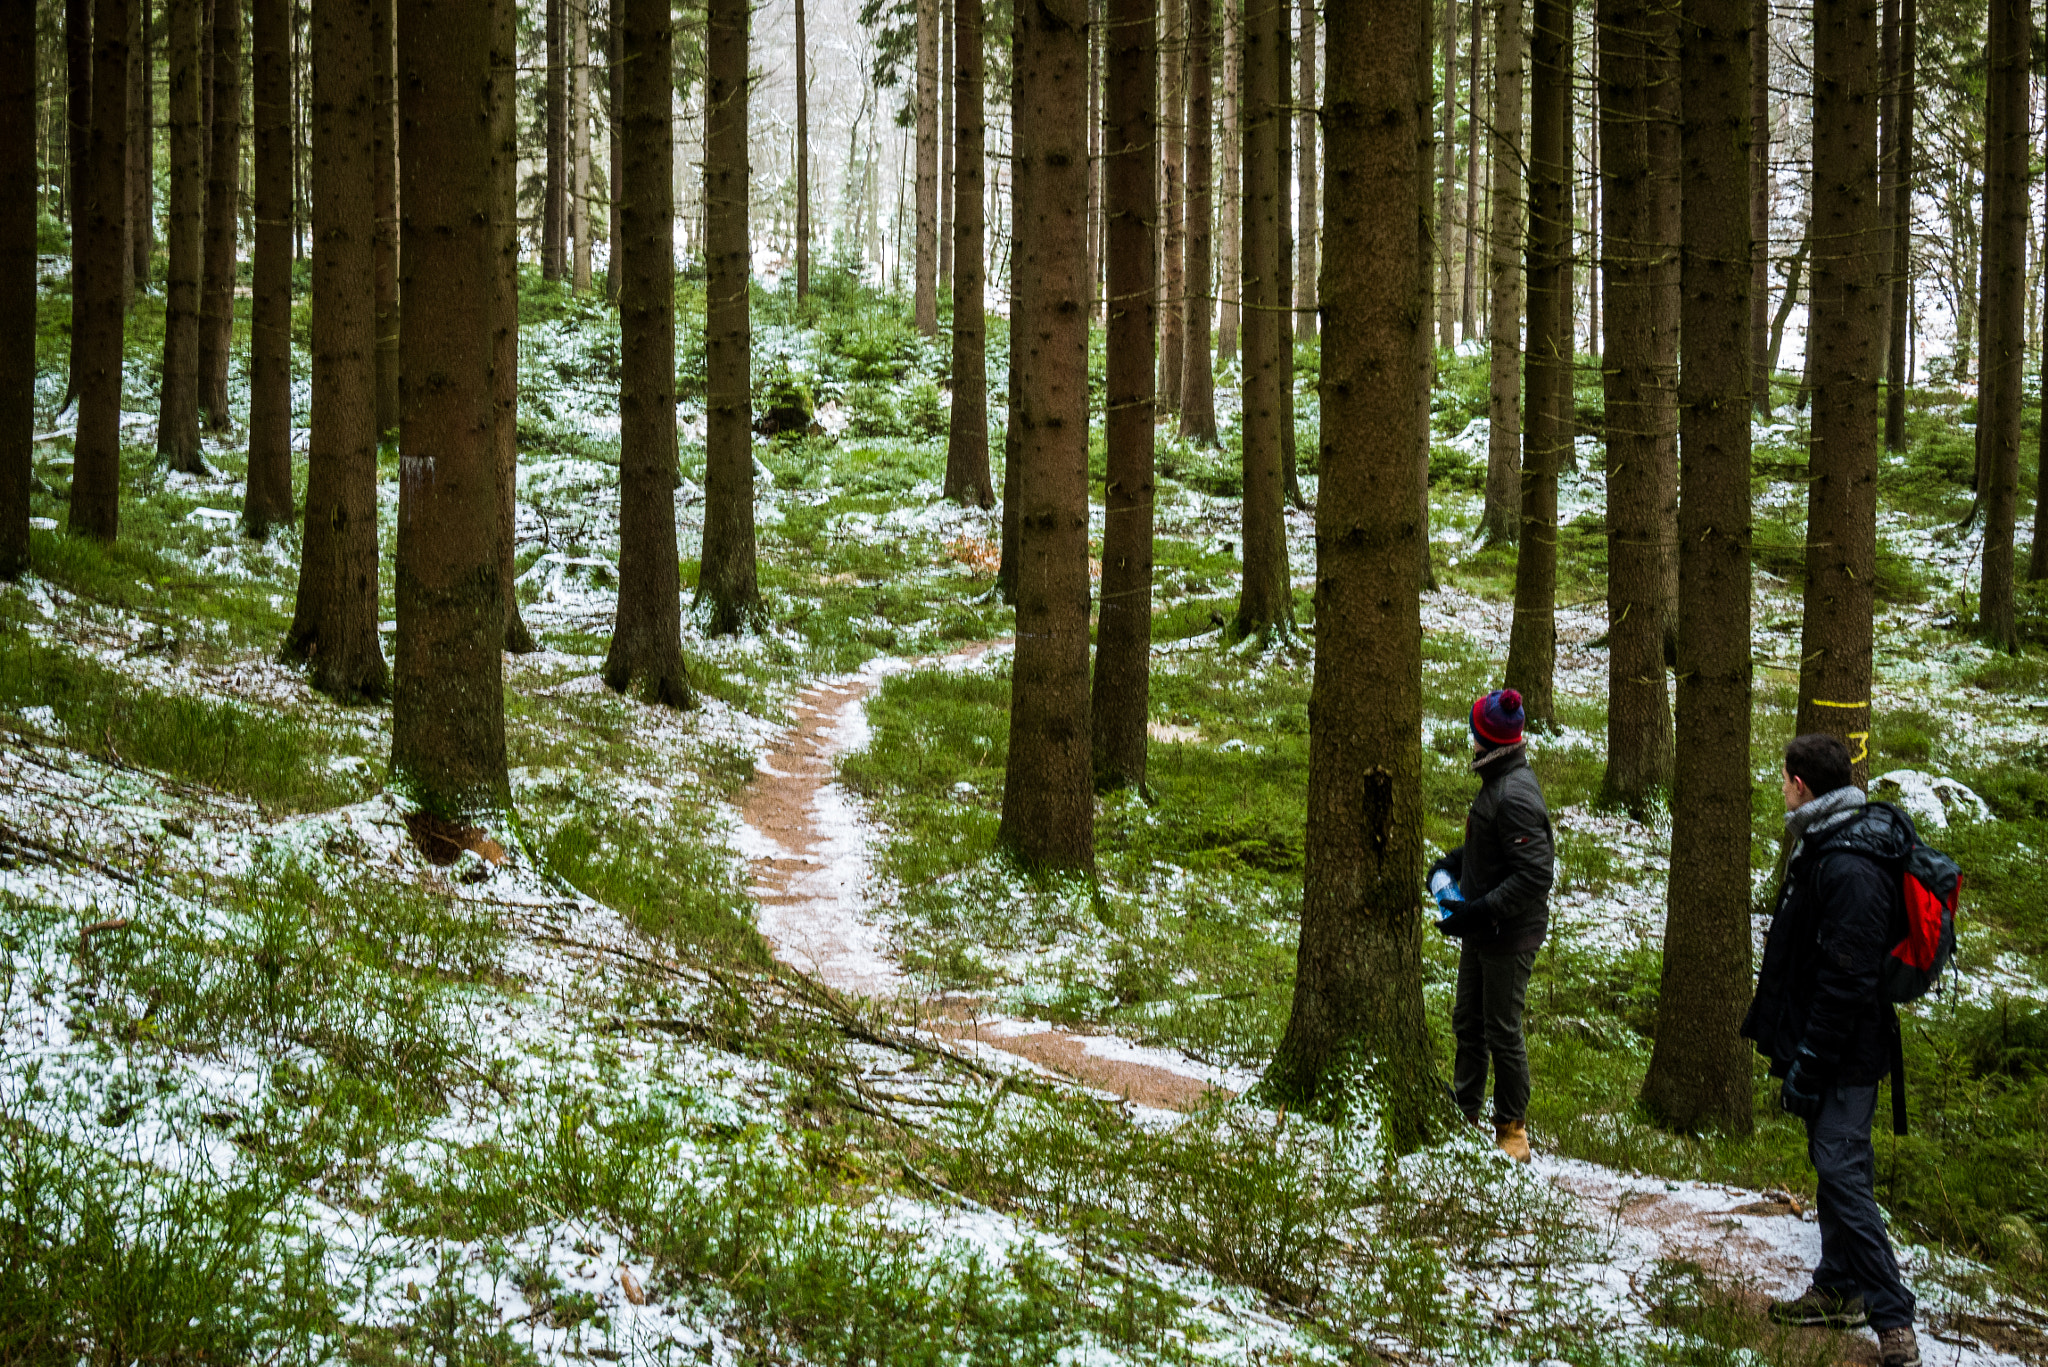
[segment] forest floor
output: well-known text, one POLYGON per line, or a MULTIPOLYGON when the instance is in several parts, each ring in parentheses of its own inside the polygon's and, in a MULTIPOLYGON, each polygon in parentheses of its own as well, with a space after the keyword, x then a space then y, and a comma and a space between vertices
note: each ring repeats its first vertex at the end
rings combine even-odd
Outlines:
MULTIPOLYGON (((1163 440, 1151 784, 1101 801, 1096 881, 1027 878, 996 854, 1010 623, 992 591, 994 518, 941 500, 942 356, 907 329, 900 304, 841 283, 810 316, 762 296, 755 368, 763 400, 801 386, 824 430, 758 446, 762 577, 772 626, 740 640, 685 636, 702 706, 679 714, 611 695, 599 682, 616 566, 616 321, 536 284, 525 303, 518 564, 522 611, 542 648, 506 662, 514 811, 499 828, 422 842, 383 783, 389 708, 328 702, 276 656, 296 585, 296 533, 251 544, 235 528, 243 455, 234 433, 209 444, 210 477, 166 475, 151 456, 157 336, 146 300, 131 339, 124 540, 106 548, 65 538, 61 335, 45 327, 34 573, 0 598, 0 1359, 355 1361, 1346 1361, 1656 1363, 1871 1361, 1869 1336, 1772 1332, 1760 1301, 1798 1286, 1818 1247, 1801 1138, 1759 1070, 1752 1136, 1672 1137, 1633 1109, 1654 1022, 1669 818, 1598 806, 1606 689, 1598 442, 1564 483, 1558 726, 1531 747, 1561 832, 1554 929, 1530 991, 1537 1163, 1519 1169, 1472 1134, 1402 1158, 1384 1153, 1368 1110, 1322 1125, 1244 1100, 1286 1017, 1298 923, 1312 622, 1310 515, 1289 514, 1299 633, 1263 650, 1221 638, 1236 582, 1234 457, 1163 440)), ((1929 1363, 2048 1362, 2048 1164, 2048 776, 2041 610, 2029 600, 2027 653, 1996 657, 1967 633, 1973 543, 1951 535, 1970 434, 1958 395, 1921 394, 1912 453, 1886 464, 1876 767, 1972 875, 1960 975, 1909 1024, 1910 1138, 1879 1137, 1880 1190, 1916 1291, 1929 1363)), ((1431 843, 1447 843, 1469 797, 1462 712, 1504 658, 1513 551, 1474 548, 1483 404, 1469 359, 1445 357, 1433 486, 1437 587, 1425 600, 1425 795, 1431 843)), ((1804 431, 1792 417, 1758 429, 1757 886, 1775 857, 1774 766, 1795 702, 1804 431)), ((701 523, 701 288, 685 284, 683 546, 701 523)), ((1425 956, 1431 1025, 1446 1048, 1452 951, 1432 942, 1425 956)), ((1302 451, 1314 452, 1313 348, 1300 356, 1302 451)), ((395 454, 385 456, 384 517, 396 512, 395 454)))

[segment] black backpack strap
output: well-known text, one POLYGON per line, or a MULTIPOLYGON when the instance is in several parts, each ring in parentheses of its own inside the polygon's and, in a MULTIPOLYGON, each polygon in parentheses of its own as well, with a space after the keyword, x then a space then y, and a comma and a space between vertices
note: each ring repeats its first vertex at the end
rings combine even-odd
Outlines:
POLYGON ((1891 1045, 1890 1076, 1894 1135, 1904 1137, 1908 1132, 1908 1123, 1905 1090, 1905 1070, 1902 1033, 1896 1010, 1891 1013, 1891 1045))

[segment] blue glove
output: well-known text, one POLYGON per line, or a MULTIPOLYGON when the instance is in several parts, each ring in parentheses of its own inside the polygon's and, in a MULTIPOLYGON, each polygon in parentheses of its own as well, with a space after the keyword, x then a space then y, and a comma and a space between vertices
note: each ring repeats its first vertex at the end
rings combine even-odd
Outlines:
POLYGON ((1802 1043, 1796 1051, 1790 1068, 1781 1085, 1780 1104, 1784 1112, 1808 1121, 1815 1119, 1821 1110, 1826 1085, 1820 1078, 1820 1062, 1811 1049, 1802 1043))

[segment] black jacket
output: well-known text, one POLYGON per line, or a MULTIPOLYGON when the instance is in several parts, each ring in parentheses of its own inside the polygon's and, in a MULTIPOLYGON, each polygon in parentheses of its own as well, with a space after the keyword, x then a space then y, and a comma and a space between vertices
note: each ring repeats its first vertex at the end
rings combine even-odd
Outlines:
POLYGON ((1554 882, 1554 844, 1545 799, 1523 749, 1519 747, 1479 767, 1483 784, 1468 813, 1465 842, 1436 862, 1457 880, 1466 902, 1438 927, 1484 954, 1523 953, 1541 946, 1548 930, 1547 895, 1554 882))
POLYGON ((1857 1086, 1873 1085, 1890 1072, 1896 1016, 1879 988, 1883 961, 1904 930, 1900 871, 1914 841, 1909 824, 1889 808, 1875 805, 1817 836, 1808 835, 1791 859, 1767 937, 1755 998, 1740 1032, 1772 1061, 1772 1073, 1782 1077, 1802 1042, 1815 1054, 1823 1083, 1857 1086))

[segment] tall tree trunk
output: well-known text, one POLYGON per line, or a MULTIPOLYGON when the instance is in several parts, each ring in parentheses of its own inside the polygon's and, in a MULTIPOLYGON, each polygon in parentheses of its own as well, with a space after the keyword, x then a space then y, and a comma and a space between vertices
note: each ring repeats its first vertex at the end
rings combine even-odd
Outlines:
MULTIPOLYGON (((2048 578, 2048 478, 2042 474, 2048 471, 2048 421, 2043 421, 2037 455, 2037 489, 2028 577, 2030 581, 2038 582, 2048 578)), ((1910 78, 1913 62, 1915 8, 1913 0, 1906 0, 1903 64, 1910 78)), ((2042 362, 2043 395, 2048 395, 2048 347, 2044 347, 2042 362)), ((2044 304, 2048 304, 2048 268, 2041 271, 2044 304)), ((1906 124, 1905 144, 1910 149, 1911 143, 1909 120, 1906 124)), ((1903 276, 1906 253, 1901 249, 1899 257, 1903 276)), ((2048 232, 2043 232, 2043 248, 2048 250, 2048 232)), ((1910 109, 1910 84, 1904 101, 1910 109)), ((2048 308, 2044 308, 2044 325, 2048 325, 2048 308)), ((1894 389, 1902 398, 1904 386, 1900 385, 1894 389)), ((1905 311, 1898 308, 1895 294, 1895 313, 1905 311)))
MULTIPOLYGON (((1016 19, 1013 4, 1010 40, 1011 69, 1009 122, 1010 180, 1008 189, 1009 239, 1006 285, 1011 311, 1007 338, 1005 416, 999 566, 997 580, 998 595, 1003 604, 1014 607, 1019 601, 1022 476, 1020 464, 1022 433, 1019 405, 1023 349, 1017 323, 1017 309, 1023 287, 1023 249, 1031 235, 1026 223, 1027 206, 1022 199, 1016 159, 1017 133, 1026 120, 1031 95, 1015 77, 1025 48, 1025 29, 1016 19)), ((1102 0, 1091 0, 1096 14, 1101 13, 1102 0)))
POLYGON ((944 495, 964 506, 993 507, 994 500, 989 459, 986 358, 984 235, 984 180, 986 117, 984 105, 983 0, 954 0, 954 96, 955 172, 954 183, 953 320, 951 366, 951 402, 944 495))
POLYGON ((1880 434, 1877 386, 1882 363, 1890 233, 1878 215, 1877 111, 1880 89, 1875 8, 1866 0, 1819 0, 1815 7, 1814 140, 1814 237, 1810 343, 1815 381, 1809 462, 1809 503, 1798 731, 1841 734, 1848 742, 1858 782, 1867 782, 1872 680, 1877 453, 1880 434))
POLYGON ((1221 52, 1223 64, 1219 118, 1221 149, 1218 185, 1220 196, 1216 237, 1219 257, 1215 283, 1219 302, 1215 361, 1219 367, 1238 358, 1240 349, 1242 310, 1241 230, 1244 139, 1243 135, 1242 36, 1241 0, 1219 0, 1222 18, 1221 52))
MULTIPOLYGON (((493 438, 498 467, 497 491, 499 578, 504 598, 503 649, 519 655, 533 651, 537 644, 523 621, 516 590, 517 496, 517 422, 519 341, 517 175, 519 148, 517 121, 517 85, 519 68, 516 13, 512 0, 497 0, 492 60, 493 198, 492 225, 496 268, 492 326, 493 438)), ((563 22, 574 24, 574 7, 584 0, 568 0, 572 7, 563 22)), ((565 216, 565 226, 576 221, 565 216)))
POLYGON ((1089 172, 1087 213, 1088 223, 1087 244, 1091 318, 1099 316, 1107 326, 1107 297, 1102 288, 1106 231, 1103 215, 1104 140, 1103 135, 1103 56, 1105 44, 1104 23, 1104 0, 1090 0, 1088 99, 1089 172))
POLYGON ((1573 339, 1570 314, 1572 197, 1570 101, 1572 18, 1568 0, 1536 0, 1532 18, 1532 80, 1529 172, 1528 339, 1525 363, 1527 404, 1514 610, 1504 682, 1522 693, 1525 715, 1533 723, 1554 721, 1555 607, 1558 473, 1573 444, 1573 339))
POLYGON ((1676 82, 1677 0, 1602 0, 1597 15, 1604 255, 1607 302, 1603 371, 1606 409, 1609 658, 1607 756, 1603 797, 1643 812, 1652 794, 1670 783, 1672 728, 1664 665, 1663 567, 1666 555, 1659 477, 1676 437, 1676 333, 1667 303, 1677 286, 1677 230, 1665 178, 1676 174, 1676 128, 1665 119, 1656 95, 1676 82))
MULTIPOLYGON (((1896 181, 1893 199, 1891 274, 1885 428, 1885 445, 1892 451, 1904 450, 1907 441, 1905 427, 1908 380, 1908 333, 1912 301, 1911 232, 1912 214, 1917 26, 1917 0, 1903 0, 1900 31, 1896 104, 1898 133, 1894 160, 1896 181)), ((2034 563, 2039 566, 2045 553, 2040 536, 2035 537, 2034 563)))
POLYGON ((376 322, 376 419, 380 440, 395 436, 400 420, 399 340, 397 251, 399 242, 397 83, 395 64, 395 0, 378 0, 373 21, 374 58, 376 65, 376 112, 374 184, 376 219, 373 247, 373 282, 376 322))
MULTIPOLYGON (((607 92, 606 103, 608 138, 609 246, 606 274, 606 298, 614 306, 619 302, 622 283, 622 170, 624 158, 621 116, 624 57, 620 24, 617 9, 624 0, 607 0, 607 92)), ((802 0, 798 0, 799 16, 802 11, 802 0)))
POLYGON ((1285 323, 1280 272, 1281 143, 1287 138, 1287 115, 1279 102, 1278 77, 1284 65, 1288 27, 1285 0, 1247 0, 1242 49, 1244 139, 1241 267, 1243 274, 1243 413, 1242 583, 1233 631, 1237 637, 1292 633, 1293 619, 1283 507, 1284 483, 1282 429, 1290 407, 1291 333, 1285 323))
POLYGON ((1430 326, 1435 282, 1434 262, 1438 241, 1435 213, 1435 176, 1434 107, 1436 23, 1429 4, 1416 8, 1419 24, 1417 87, 1424 91, 1425 116, 1416 123, 1418 145, 1414 162, 1417 181, 1415 192, 1418 268, 1416 287, 1420 322, 1415 332, 1416 397, 1418 432, 1415 454, 1419 492, 1414 510, 1420 534, 1420 569, 1423 592, 1434 592, 1438 586, 1429 549, 1430 508, 1428 499, 1431 398, 1436 384, 1436 355, 1430 326))
MULTIPOLYGON (((2009 651, 2018 651, 2015 611, 2015 550, 2024 349, 2029 162, 2028 56, 2031 46, 2031 15, 2025 0, 1990 0, 1985 138, 2001 147, 1991 159, 1983 205, 1986 278, 1984 312, 1988 322, 1982 365, 1991 407, 1981 411, 1978 432, 1986 455, 1986 518, 1982 557, 1979 631, 1988 644, 2009 651)), ((1887 255, 1890 247, 1889 221, 1882 221, 1872 232, 1883 231, 1887 255)), ((1879 289, 1889 302, 1889 282, 1880 278, 1879 289)))
MULTIPOLYGON (((1156 47, 1159 95, 1156 118, 1159 167, 1155 226, 1159 240, 1157 287, 1151 306, 1157 307, 1157 407, 1167 414, 1179 413, 1181 381, 1185 363, 1184 302, 1185 287, 1183 214, 1184 206, 1185 87, 1184 78, 1185 36, 1182 24, 1182 0, 1165 0, 1158 4, 1160 41, 1156 47)), ((1109 313, 1113 326, 1119 305, 1112 293, 1109 313)))
POLYGON ((243 522, 246 534, 261 539, 273 525, 289 524, 293 513, 291 442, 291 251, 290 0, 252 0, 254 205, 250 369, 249 455, 243 522))
POLYGON ((129 237, 130 265, 127 273, 129 307, 137 290, 147 286, 151 278, 151 263, 155 247, 153 177, 154 111, 151 0, 131 0, 129 73, 130 94, 128 164, 129 176, 129 237))
POLYGON ((1482 102, 1481 89, 1482 5, 1479 0, 1466 0, 1469 20, 1468 50, 1466 170, 1465 206, 1462 223, 1462 277, 1459 336, 1462 341, 1471 342, 1477 338, 1476 264, 1480 209, 1479 186, 1479 134, 1482 102))
POLYGON ((566 7, 572 0, 543 0, 546 68, 543 92, 545 149, 541 259, 543 280, 558 281, 566 274, 566 250, 568 185, 566 7))
POLYGON ((711 0, 708 12, 705 190, 707 289, 706 337, 708 354, 706 508, 697 602, 712 635, 738 633, 762 620, 757 578, 750 384, 748 77, 749 0, 711 0))
POLYGON ((1181 436, 1209 447, 1217 442, 1212 335, 1216 293, 1214 278, 1214 170, 1212 116, 1213 85, 1212 62, 1214 0, 1186 0, 1189 23, 1187 196, 1185 273, 1186 323, 1180 415, 1181 436))
POLYGON ((208 159, 199 337, 199 399, 202 418, 209 430, 226 433, 232 425, 227 384, 233 337, 239 185, 242 85, 242 18, 239 0, 214 0, 211 51, 212 110, 208 159))
POLYGON ((1671 874, 1654 1051, 1641 1094, 1646 1109, 1673 1130, 1746 1133, 1752 1125, 1751 1054, 1738 1033, 1750 986, 1751 712, 1750 462, 1752 357, 1749 352, 1749 31, 1755 10, 1751 0, 1683 0, 1679 74, 1683 115, 1682 347, 1679 401, 1682 480, 1679 550, 1681 587, 1671 874))
POLYGON ((1277 158, 1276 229, 1279 257, 1276 273, 1279 316, 1278 352, 1282 368, 1279 418, 1284 496, 1288 505, 1298 510, 1306 507, 1298 479, 1295 385, 1293 372, 1295 325, 1295 243, 1292 187, 1294 183, 1292 92, 1295 73, 1291 57, 1292 17, 1286 0, 1275 0, 1276 26, 1273 51, 1276 62, 1276 106, 1280 127, 1276 137, 1277 158))
POLYGON ((1012 319, 1019 435, 1017 626, 1007 763, 998 841, 1028 867, 1092 869, 1094 863, 1088 660, 1088 328, 1085 281, 1086 125, 1086 0, 1028 0, 1018 7, 1015 74, 1021 101, 1013 135, 1015 189, 1019 210, 1012 319))
POLYGON ((954 274, 954 198, 956 119, 953 103, 955 80, 953 45, 953 0, 937 0, 940 7, 940 35, 939 50, 940 78, 936 94, 939 118, 938 234, 937 239, 938 258, 937 279, 940 286, 949 286, 954 274))
POLYGON ((938 92, 939 0, 916 0, 915 54, 916 146, 914 306, 915 326, 924 337, 937 336, 938 208, 937 204, 939 163, 938 92))
POLYGON ((1456 115, 1458 92, 1457 39, 1457 0, 1442 0, 1440 46, 1443 56, 1443 87, 1441 105, 1441 132, 1437 143, 1441 164, 1437 180, 1437 243, 1435 252, 1437 277, 1437 346, 1449 351, 1455 344, 1456 295, 1453 289, 1452 227, 1456 210, 1456 115))
POLYGON ((1396 1153, 1425 1144, 1443 1107, 1424 1014, 1417 887, 1422 874, 1420 528, 1415 521, 1419 403, 1410 387, 1429 318, 1416 307, 1429 267, 1413 225, 1422 214, 1416 158, 1426 144, 1431 102, 1417 57, 1430 20, 1421 0, 1364 0, 1327 9, 1328 88, 1323 107, 1332 173, 1325 186, 1323 468, 1317 515, 1316 662, 1310 706, 1310 779, 1303 914, 1291 1015, 1266 1083, 1277 1099, 1332 1108, 1344 1083, 1369 1071, 1384 1139, 1396 1153))
POLYGON ((1494 0, 1494 43, 1493 118, 1489 156, 1492 173, 1489 279, 1489 428, 1488 469, 1480 535, 1487 543, 1514 542, 1519 535, 1522 414, 1522 259, 1524 228, 1523 140, 1524 38, 1522 0, 1494 0))
POLYGON ((0 181, 15 188, 0 203, 0 315, 15 321, 0 334, 0 579, 14 580, 29 566, 37 327, 37 195, 30 190, 42 177, 37 136, 39 79, 36 45, 36 6, 23 2, 0 7, 0 181))
POLYGON ((78 411, 69 520, 70 533, 110 542, 119 534, 120 430, 124 318, 121 299, 128 199, 126 166, 128 23, 128 0, 94 0, 92 19, 91 104, 83 200, 74 233, 74 320, 72 345, 77 353, 78 411))
MULTIPOLYGON (((1162 117, 1171 119, 1173 80, 1153 81, 1161 56, 1157 0, 1110 0, 1108 13, 1107 96, 1104 160, 1109 319, 1106 343, 1106 478, 1101 590, 1093 698, 1092 736, 1095 782, 1098 787, 1143 787, 1146 775, 1153 551, 1155 314, 1159 290, 1156 215, 1161 209, 1158 147, 1162 117), (1156 91, 1166 91, 1169 102, 1163 112, 1156 91)), ((1166 39, 1171 44, 1174 8, 1169 4, 1166 39)))
POLYGON ((578 294, 588 293, 591 285, 592 249, 590 223, 591 171, 589 56, 587 0, 570 0, 572 70, 570 84, 570 103, 573 185, 570 203, 570 229, 574 245, 571 288, 578 294))
POLYGON ((1314 340, 1318 330, 1318 278, 1319 266, 1317 216, 1320 203, 1317 148, 1316 0, 1301 0, 1299 13, 1298 65, 1298 133, 1299 159, 1295 221, 1296 261, 1294 292, 1294 337, 1305 342, 1314 340))
POLYGON ((66 112, 72 211, 72 235, 73 277, 71 346, 65 403, 67 407, 77 398, 83 361, 77 343, 83 305, 77 290, 77 262, 81 247, 79 230, 83 223, 85 205, 93 198, 90 147, 92 116, 93 16, 95 0, 65 0, 66 112))
MULTIPOLYGON (((800 305, 807 299, 810 289, 811 255, 811 177, 809 107, 810 66, 808 52, 804 0, 794 0, 795 54, 798 66, 796 84, 796 189, 796 259, 797 297, 800 305)), ((981 174, 978 160, 973 172, 977 195, 981 182, 981 174)), ((983 468, 986 472, 986 422, 982 434, 983 468)), ((980 4, 980 0, 959 0, 964 3, 980 4)), ((979 241, 979 219, 977 215, 976 234, 979 241)), ((977 140, 980 135, 977 116, 977 140)))
MULTIPOLYGON (((397 643, 390 769, 394 785, 422 809, 448 818, 503 809, 509 805, 503 718, 504 587, 500 584, 498 463, 494 435, 496 349, 476 344, 494 329, 501 235, 491 221, 497 210, 494 48, 499 0, 410 0, 398 6, 398 65, 401 72, 401 285, 402 463, 396 554, 397 643)), ((367 260, 355 288, 367 294, 367 260)))
MULTIPOLYGON (((335 697, 380 697, 388 685, 379 635, 377 468, 378 433, 375 420, 375 316, 372 283, 375 216, 376 79, 375 0, 315 0, 311 108, 313 124, 312 395, 306 512, 297 605, 286 651, 312 663, 314 687, 335 697)), ((404 545, 400 547, 401 672, 405 657, 404 545)))
POLYGON ((171 469, 194 473, 204 469, 200 445, 198 389, 199 301, 202 271, 204 164, 202 21, 202 0, 168 0, 168 119, 170 171, 167 229, 168 252, 162 387, 160 394, 157 451, 171 469))
POLYGON ((637 59, 624 68, 625 100, 614 112, 621 121, 626 164, 622 169, 621 237, 614 242, 621 259, 621 428, 620 583, 614 632, 603 671, 606 684, 623 693, 636 684, 648 701, 680 707, 694 702, 681 651, 680 585, 673 491, 677 459, 674 415, 675 343, 673 259, 673 140, 671 132, 673 21, 670 0, 615 0, 614 24, 637 59))

